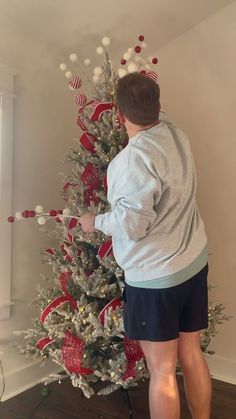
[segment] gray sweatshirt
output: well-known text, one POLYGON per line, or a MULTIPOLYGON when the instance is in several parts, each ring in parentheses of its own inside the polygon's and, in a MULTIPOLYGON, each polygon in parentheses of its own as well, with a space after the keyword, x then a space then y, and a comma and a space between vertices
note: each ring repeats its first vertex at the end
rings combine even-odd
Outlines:
MULTIPOLYGON (((184 133, 167 119, 167 115, 161 112, 159 124, 138 134, 130 139, 128 144, 112 161, 109 165, 107 173, 108 187, 108 200, 111 205, 111 211, 95 216, 95 228, 112 237, 114 256, 120 267, 124 270, 126 282, 135 286, 143 281, 147 283, 153 280, 162 280, 166 278, 174 278, 175 273, 179 274, 193 264, 206 247, 207 240, 203 222, 201 218, 195 201, 196 185, 196 174, 189 143, 184 133)), ((180 283, 187 279, 183 277, 180 283)))

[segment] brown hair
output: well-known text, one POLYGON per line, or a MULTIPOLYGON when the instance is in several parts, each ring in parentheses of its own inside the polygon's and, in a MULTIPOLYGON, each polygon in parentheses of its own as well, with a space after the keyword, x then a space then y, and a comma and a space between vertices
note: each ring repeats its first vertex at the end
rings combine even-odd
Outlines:
POLYGON ((149 77, 144 76, 137 72, 125 76, 118 81, 116 93, 117 106, 126 118, 131 122, 137 125, 143 126, 147 126, 154 123, 158 120, 160 108, 160 92, 159 85, 149 77))

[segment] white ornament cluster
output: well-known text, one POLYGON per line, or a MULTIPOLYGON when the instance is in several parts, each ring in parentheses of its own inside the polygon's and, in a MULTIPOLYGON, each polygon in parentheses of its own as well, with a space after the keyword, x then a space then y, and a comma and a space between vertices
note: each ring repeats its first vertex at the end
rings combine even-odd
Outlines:
MULTIPOLYGON (((111 40, 108 36, 104 36, 101 41, 102 45, 101 45, 96 48, 96 53, 101 56, 104 52, 104 47, 106 48, 110 46, 111 44, 111 40)), ((66 63, 62 63, 59 65, 59 69, 65 73, 65 74, 66 79, 70 79, 73 77, 73 73, 69 68, 68 70, 67 65, 66 63)), ((93 71, 94 74, 93 79, 94 82, 98 82, 102 73, 102 68, 100 67, 95 67, 93 71)), ((69 61, 74 64, 78 61, 78 55, 74 52, 73 52, 69 54, 69 61)), ((84 61, 84 65, 88 67, 91 63, 91 59, 89 58, 85 58, 84 61)))

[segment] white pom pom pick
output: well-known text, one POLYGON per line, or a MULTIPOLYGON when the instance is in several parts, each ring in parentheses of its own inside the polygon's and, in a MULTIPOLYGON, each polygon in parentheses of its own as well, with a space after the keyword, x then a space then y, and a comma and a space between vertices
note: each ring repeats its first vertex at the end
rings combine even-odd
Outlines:
POLYGON ((77 54, 73 53, 71 53, 69 57, 69 60, 74 63, 77 62, 78 58, 77 54))

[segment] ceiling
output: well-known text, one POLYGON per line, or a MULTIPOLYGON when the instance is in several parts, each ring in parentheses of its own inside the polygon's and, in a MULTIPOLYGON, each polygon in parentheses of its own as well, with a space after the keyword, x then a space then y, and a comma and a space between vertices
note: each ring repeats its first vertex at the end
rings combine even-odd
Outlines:
POLYGON ((102 37, 106 35, 112 37, 113 49, 121 51, 135 45, 139 34, 144 34, 149 47, 152 51, 157 50, 170 41, 231 3, 233 0, 123 0, 115 1, 107 0, 0 0, 0 24, 13 25, 30 40, 36 39, 52 50, 56 50, 57 56, 59 51, 63 54, 69 49, 79 51, 83 57, 92 53, 99 44, 102 37))

